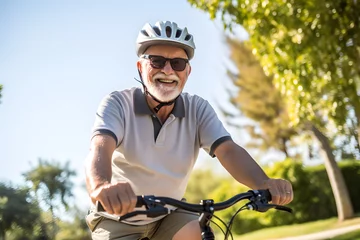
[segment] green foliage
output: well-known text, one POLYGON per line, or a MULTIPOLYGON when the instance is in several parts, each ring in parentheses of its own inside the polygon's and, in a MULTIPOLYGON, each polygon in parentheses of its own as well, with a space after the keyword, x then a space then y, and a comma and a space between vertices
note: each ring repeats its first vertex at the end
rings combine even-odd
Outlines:
MULTIPOLYGON (((261 223, 259 223, 258 219, 260 213, 254 212, 246 212, 246 214, 242 214, 245 212, 240 212, 235 218, 232 227, 232 233, 239 234, 247 232, 247 229, 257 229, 262 227, 261 223), (246 220, 244 219, 243 215, 246 215, 246 220)), ((226 181, 216 189, 210 197, 216 202, 222 201, 226 200, 239 193, 248 191, 248 188, 234 181, 226 181)), ((225 210, 216 213, 216 216, 223 220, 227 224, 228 224, 233 215, 238 209, 244 205, 244 202, 240 202, 225 210)), ((219 221, 214 221, 218 224, 220 224, 219 221)), ((213 227, 216 232, 217 228, 213 226, 213 227)))
POLYGON ((50 162, 45 160, 39 159, 38 166, 33 167, 30 171, 26 172, 23 174, 27 182, 31 184, 33 190, 39 203, 45 203, 49 208, 50 212, 50 216, 44 213, 43 222, 40 229, 44 235, 50 236, 51 239, 53 239, 58 231, 58 226, 56 223, 56 217, 54 211, 55 209, 59 209, 61 205, 57 203, 60 201, 67 211, 68 207, 68 198, 73 196, 72 191, 73 184, 70 179, 70 178, 76 174, 75 171, 69 169, 69 162, 65 163, 62 167, 59 162, 54 161, 50 162))
POLYGON ((313 122, 320 130, 328 130, 332 125, 341 133, 345 127, 347 119, 353 119, 357 126, 357 132, 360 128, 360 43, 359 39, 360 27, 360 21, 358 17, 360 10, 360 2, 351 0, 334 1, 330 0, 318 1, 288 1, 278 0, 268 1, 256 0, 252 1, 244 0, 235 1, 225 0, 187 0, 190 4, 209 13, 210 17, 213 19, 220 15, 225 27, 231 29, 233 25, 240 24, 249 32, 249 43, 253 52, 259 59, 267 75, 274 77, 275 85, 286 98, 291 122, 294 126, 309 121, 313 122), (321 124, 325 120, 326 125, 321 124))
POLYGON ((70 216, 74 217, 69 221, 65 221, 60 219, 56 219, 56 225, 51 224, 52 217, 50 212, 41 212, 41 221, 34 221, 33 219, 29 219, 29 223, 33 225, 33 229, 30 231, 16 225, 10 230, 6 236, 7 240, 91 240, 91 235, 84 219, 85 213, 75 208, 70 216), (51 235, 53 231, 57 231, 56 236, 51 235), (54 226, 56 229, 52 229, 54 226))
MULTIPOLYGON (((335 203, 332 197, 332 192, 326 171, 325 172, 324 166, 320 165, 321 166, 309 167, 306 169, 311 175, 310 182, 311 186, 314 186, 317 191, 315 196, 310 200, 315 204, 320 204, 327 207, 326 209, 317 207, 309 210, 318 218, 315 219, 323 219, 329 217, 336 216, 336 210, 335 203)), ((343 175, 346 186, 348 186, 349 193, 353 206, 355 212, 360 213, 360 205, 359 201, 360 197, 360 191, 354 186, 357 186, 360 179, 360 161, 348 160, 350 161, 342 161, 338 163, 338 164, 343 175)))
POLYGON ((356 146, 359 146, 360 114, 360 43, 359 39, 360 27, 360 20, 358 16, 360 9, 360 2, 351 0, 334 1, 330 0, 318 1, 288 1, 278 0, 270 1, 256 0, 252 1, 244 0, 235 1, 225 0, 187 0, 193 5, 208 12, 213 19, 220 13, 225 28, 232 28, 232 25, 240 24, 248 31, 249 35, 248 45, 251 46, 252 52, 259 60, 267 76, 273 76, 275 85, 286 101, 290 122, 294 128, 304 128, 311 127, 326 153, 325 161, 331 164, 328 171, 336 173, 330 175, 340 221, 353 215, 346 189, 342 187, 343 180, 334 162, 334 156, 329 144, 337 135, 345 133, 344 129, 349 127, 349 120, 357 125, 357 133, 352 135, 358 137, 356 146))
MULTIPOLYGON (((233 224, 233 232, 237 234, 241 234, 266 227, 275 226, 294 223, 297 222, 297 218, 301 218, 300 214, 296 211, 297 216, 282 212, 271 210, 265 213, 254 212, 252 211, 241 212, 237 215, 233 224)), ((276 163, 272 168, 265 168, 269 176, 276 178, 282 178, 290 180, 293 184, 295 193, 296 195, 296 186, 304 184, 307 178, 306 173, 304 172, 301 164, 289 159, 285 161, 276 163)), ((237 193, 243 192, 249 190, 246 187, 237 183, 232 183, 233 192, 228 191, 229 187, 227 182, 224 186, 219 186, 218 191, 212 196, 217 201, 221 201, 230 197, 237 193)), ((219 212, 218 216, 223 219, 229 219, 233 215, 235 211, 245 204, 245 202, 241 202, 235 207, 219 212)), ((306 204, 306 201, 303 201, 303 198, 295 198, 293 202, 289 206, 297 210, 301 205, 306 204)))
POLYGON ((32 188, 24 187, 20 187, 16 188, 0 183, 0 239, 17 240, 26 240, 69 239, 80 240, 91 239, 88 228, 85 222, 85 213, 76 208, 70 208, 68 202, 73 197, 72 192, 73 184, 70 178, 75 175, 75 171, 71 170, 67 161, 63 166, 56 162, 45 161, 40 159, 38 166, 34 167, 29 171, 24 174, 26 180, 31 183, 32 188), (55 216, 53 210, 58 207, 61 202, 67 210, 72 212, 73 219, 70 221, 65 221, 60 219, 55 216), (50 205, 48 209, 44 209, 44 204, 39 207, 39 203, 44 203, 50 205))
POLYGON ((90 231, 86 223, 85 218, 86 213, 85 213, 77 208, 74 208, 73 211, 72 215, 73 215, 72 221, 59 221, 58 225, 59 227, 59 231, 56 236, 55 240, 90 240, 91 236, 90 231))
POLYGON ((348 160, 350 161, 343 161, 339 162, 340 167, 344 177, 345 182, 349 189, 349 194, 353 204, 354 212, 359 213, 360 213, 360 193, 358 185, 360 181, 360 161, 348 160))
POLYGON ((4 85, 0 84, 0 100, 2 96, 2 92, 3 86, 4 85))
POLYGON ((223 182, 229 181, 229 177, 221 176, 215 174, 212 170, 208 169, 202 170, 204 169, 197 169, 192 172, 192 173, 190 177, 188 186, 187 187, 186 192, 184 197, 186 198, 187 202, 195 203, 199 203, 201 201, 200 200, 208 198, 215 189, 223 182))
POLYGON ((43 193, 42 200, 50 207, 51 211, 55 206, 53 203, 56 197, 60 197, 61 202, 66 209, 68 204, 65 197, 71 197, 72 193, 71 191, 73 184, 70 180, 71 177, 76 175, 75 171, 69 169, 69 162, 65 163, 65 165, 61 167, 60 163, 54 161, 50 162, 45 160, 39 159, 38 165, 29 171, 23 174, 26 180, 32 184, 32 188, 37 194, 39 191, 43 193))
MULTIPOLYGON (((287 179, 292 182, 294 191, 294 201, 288 205, 294 210, 294 214, 272 210, 265 213, 252 212, 252 211, 241 212, 237 215, 233 224, 233 233, 241 234, 263 228, 276 226, 293 224, 325 219, 336 216, 336 208, 333 195, 327 175, 324 166, 308 167, 304 167, 301 163, 288 159, 282 162, 278 162, 271 166, 264 169, 270 177, 277 178, 287 179)), ((217 201, 222 201, 229 198, 238 193, 249 190, 244 186, 239 184, 233 180, 228 180, 223 182, 212 193, 210 197, 217 201)), ((346 177, 345 179, 347 186, 357 186, 357 184, 360 180, 360 161, 339 162, 340 169, 346 177)), ((230 220, 231 216, 246 202, 242 202, 231 208, 217 213, 216 215, 224 220, 230 220)), ((348 188, 354 205, 355 212, 360 212, 360 208, 358 203, 360 198, 360 193, 356 187, 348 188)))
POLYGON ((40 210, 37 204, 33 200, 29 194, 28 189, 24 188, 16 188, 0 183, 0 238, 4 239, 6 232, 17 228, 21 228, 24 234, 32 234, 34 229, 34 225, 39 221, 40 217, 40 210))
POLYGON ((267 150, 270 148, 274 148, 283 152, 289 157, 287 148, 291 137, 297 133, 293 126, 291 127, 289 116, 285 101, 273 83, 273 76, 266 76, 260 63, 252 53, 250 48, 243 43, 235 39, 228 37, 227 42, 229 46, 231 54, 230 56, 233 62, 236 66, 239 73, 235 73, 228 70, 228 75, 234 84, 238 89, 237 93, 231 96, 230 101, 245 117, 249 118, 257 123, 256 125, 252 124, 245 126, 252 139, 250 143, 253 148, 267 150))

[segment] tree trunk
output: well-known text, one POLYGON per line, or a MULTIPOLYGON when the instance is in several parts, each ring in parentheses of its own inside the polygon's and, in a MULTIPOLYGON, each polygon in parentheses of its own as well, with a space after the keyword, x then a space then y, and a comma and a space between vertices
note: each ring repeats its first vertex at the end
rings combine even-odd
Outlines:
POLYGON ((336 204, 338 216, 338 220, 341 221, 354 217, 354 212, 348 191, 341 171, 337 164, 327 137, 318 129, 313 125, 311 125, 311 129, 315 136, 319 141, 322 147, 321 153, 324 157, 324 162, 325 166, 333 192, 336 204))
POLYGON ((357 136, 357 141, 358 139, 357 143, 357 146, 359 151, 359 155, 357 156, 360 156, 360 119, 358 119, 357 134, 356 132, 357 136))
POLYGON ((281 138, 282 144, 282 149, 281 149, 284 153, 286 156, 286 158, 289 158, 289 153, 288 152, 286 142, 287 144, 288 139, 285 138, 281 138))
POLYGON ((6 232, 3 230, 1 230, 0 233, 0 240, 5 240, 6 238, 6 232))

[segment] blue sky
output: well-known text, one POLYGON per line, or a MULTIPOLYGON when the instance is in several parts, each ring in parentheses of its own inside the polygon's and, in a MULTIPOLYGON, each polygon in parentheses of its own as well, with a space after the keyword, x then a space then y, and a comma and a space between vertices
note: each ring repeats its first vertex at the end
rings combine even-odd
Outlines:
MULTIPOLYGON (((23 181, 21 174, 36 165, 39 158, 63 162, 70 161, 71 167, 77 171, 76 186, 80 187, 84 180, 83 166, 89 147, 89 140, 95 112, 101 99, 111 91, 140 85, 134 79, 137 75, 136 65, 135 40, 138 32, 147 21, 153 23, 158 20, 169 20, 177 22, 180 27, 187 26, 189 31, 194 35, 197 49, 192 63, 192 71, 184 91, 202 96, 212 104, 217 111, 216 102, 225 106, 228 98, 225 88, 231 86, 225 72, 228 55, 220 23, 211 21, 207 14, 191 7, 187 0, 175 1, 158 0, 150 1, 143 0, 137 1, 44 1, 36 0, 32 1, 0 0, 0 84, 4 85, 0 107, 0 150, 1 156, 0 181, 10 181, 19 185, 23 181)), ((86 202, 86 195, 78 189, 76 193, 80 202, 86 202)))

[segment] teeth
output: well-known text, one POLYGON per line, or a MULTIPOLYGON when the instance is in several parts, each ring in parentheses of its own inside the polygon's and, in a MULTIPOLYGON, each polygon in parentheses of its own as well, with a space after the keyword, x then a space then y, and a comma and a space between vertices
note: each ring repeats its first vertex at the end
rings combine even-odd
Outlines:
POLYGON ((159 79, 158 80, 158 81, 166 83, 172 83, 175 81, 173 80, 159 79))

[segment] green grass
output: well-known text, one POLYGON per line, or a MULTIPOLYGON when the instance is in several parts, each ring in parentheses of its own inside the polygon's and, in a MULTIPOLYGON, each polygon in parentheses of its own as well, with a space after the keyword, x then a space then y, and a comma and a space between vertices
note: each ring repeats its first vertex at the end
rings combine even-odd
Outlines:
POLYGON ((330 239, 333 240, 360 240, 360 230, 356 230, 358 231, 351 232, 337 237, 330 239))
MULTIPOLYGON (((264 229, 239 236, 234 236, 234 240, 247 240, 270 239, 283 238, 293 236, 298 236, 327 230, 339 228, 353 225, 360 224, 360 216, 343 222, 338 222, 337 218, 333 218, 325 220, 321 220, 302 224, 298 224, 278 227, 264 229)), ((346 233, 345 235, 335 239, 342 240, 347 240, 360 239, 358 235, 351 236, 351 234, 349 238, 346 233)), ((223 235, 218 235, 216 239, 223 239, 223 235)), ((352 234, 360 234, 360 231, 356 231, 352 234)))

